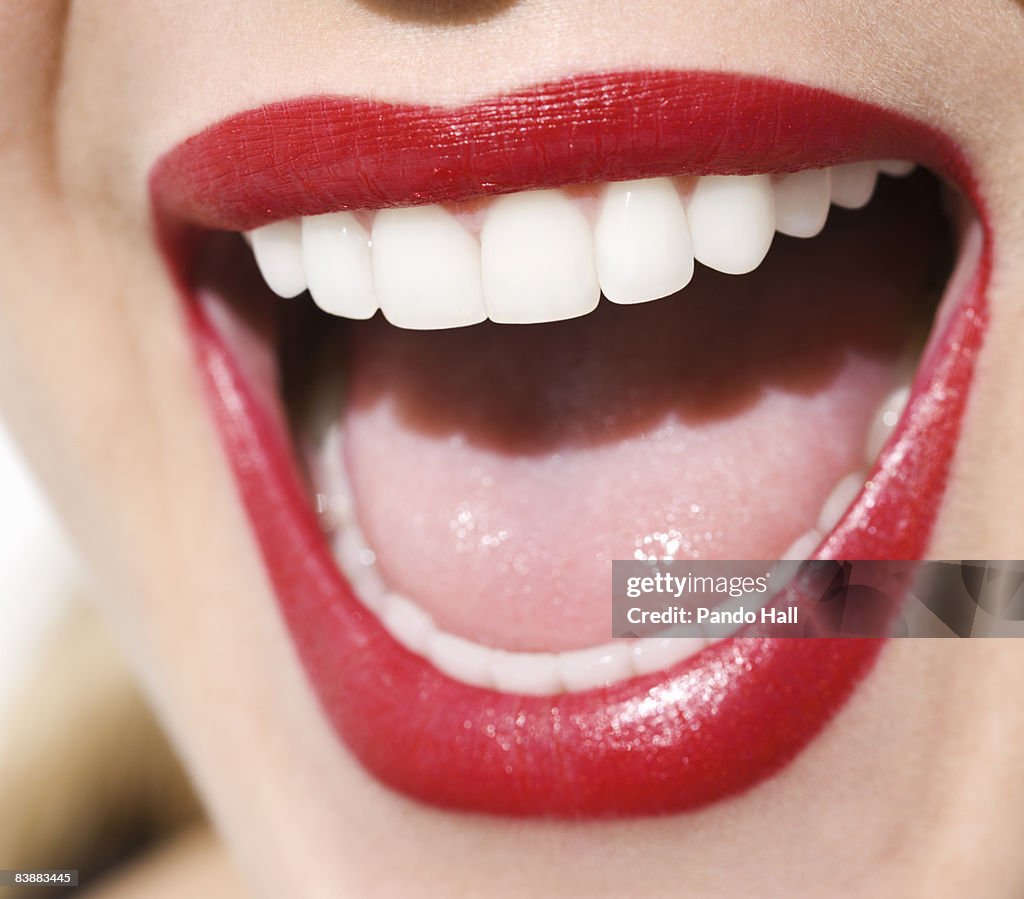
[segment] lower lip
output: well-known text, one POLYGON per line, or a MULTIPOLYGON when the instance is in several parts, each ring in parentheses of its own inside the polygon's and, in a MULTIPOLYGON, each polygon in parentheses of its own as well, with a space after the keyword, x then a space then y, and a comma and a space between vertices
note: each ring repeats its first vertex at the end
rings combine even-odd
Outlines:
MULTIPOLYGON (((878 639, 791 639, 739 638, 723 641, 668 670, 589 692, 543 698, 505 694, 456 683, 394 641, 343 580, 312 513, 286 433, 274 413, 246 380, 195 296, 188 296, 189 322, 217 423, 288 627, 328 719, 365 767, 396 790, 439 806, 508 815, 603 816, 667 813, 691 809, 749 789, 786 765, 821 731, 871 669, 885 641, 878 639)), ((339 101, 333 116, 324 101, 299 101, 277 107, 273 117, 249 112, 249 132, 234 119, 196 137, 156 165, 152 185, 157 222, 180 284, 185 285, 180 238, 190 224, 243 230, 266 219, 366 204, 365 186, 327 178, 334 149, 343 157, 336 133, 358 103, 339 101), (279 153, 324 167, 315 178, 276 163, 269 170, 224 144, 244 143, 272 117, 293 123, 279 153), (227 198, 211 191, 234 166, 227 198)), ((692 73, 593 75, 583 96, 590 97, 603 77, 614 111, 632 107, 631 130, 641 118, 655 78, 679 121, 722 120, 721 109, 741 95, 760 98, 745 115, 730 120, 721 164, 731 171, 832 164, 848 153, 876 158, 913 155, 974 192, 963 159, 943 135, 883 110, 807 87, 748 78, 692 73), (815 149, 807 149, 807 111, 833 112, 836 125, 815 149), (790 135, 759 149, 757 134, 790 135)), ((919 558, 924 554, 946 482, 985 325, 989 254, 987 238, 973 275, 922 360, 905 415, 859 500, 827 539, 822 554, 832 558, 919 558)), ((473 121, 481 109, 510 108, 518 128, 532 97, 546 124, 545 138, 562 147, 550 124, 557 121, 564 137, 601 124, 578 98, 580 78, 493 103, 456 111, 420 110, 439 134, 445 122, 473 121)), ((450 173, 432 179, 421 173, 429 158, 399 184, 390 169, 381 178, 390 202, 465 197, 482 182, 481 171, 450 173), (432 195, 440 178, 445 196, 432 195)), ((716 171, 715 166, 641 141, 627 172, 622 153, 611 153, 600 176, 637 177, 672 170, 716 171)), ((492 191, 542 185, 534 145, 530 164, 509 167, 506 182, 487 181, 492 191)), ((577 148, 544 175, 561 183, 579 179, 589 156, 577 148)), ((407 108, 365 104, 377 121, 408 118, 407 108)))

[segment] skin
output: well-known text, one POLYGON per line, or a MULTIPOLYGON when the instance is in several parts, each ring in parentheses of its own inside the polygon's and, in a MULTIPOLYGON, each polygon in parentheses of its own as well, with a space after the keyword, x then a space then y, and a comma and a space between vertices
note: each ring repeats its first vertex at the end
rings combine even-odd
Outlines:
POLYGON ((456 28, 431 23, 414 4, 331 0, 149 0, 144 4, 7 0, 0 7, 0 197, 0 406, 103 585, 103 609, 197 782, 224 842, 255 895, 515 895, 552 893, 732 896, 759 895, 895 896, 1019 895, 1024 887, 1018 836, 1024 823, 1024 784, 1016 749, 1024 738, 1024 708, 1007 686, 1024 677, 1024 652, 1013 642, 900 641, 886 649, 877 668, 830 728, 784 772, 743 796, 682 817, 584 825, 518 822, 441 813, 387 792, 359 769, 322 719, 282 626, 201 394, 179 310, 150 234, 145 180, 155 159, 180 140, 230 113, 283 97, 324 91, 423 102, 459 102, 583 69, 651 66, 729 68, 813 83, 906 111, 953 134, 974 163, 997 237, 989 333, 931 555, 940 559, 1024 557, 1024 518, 1013 500, 1024 488, 1024 417, 1024 256, 1011 250, 1024 244, 1024 126, 1023 11, 1012 0, 978 0, 968 16, 954 3, 716 0, 700 3, 595 1, 581 6, 564 0, 459 5, 456 28))

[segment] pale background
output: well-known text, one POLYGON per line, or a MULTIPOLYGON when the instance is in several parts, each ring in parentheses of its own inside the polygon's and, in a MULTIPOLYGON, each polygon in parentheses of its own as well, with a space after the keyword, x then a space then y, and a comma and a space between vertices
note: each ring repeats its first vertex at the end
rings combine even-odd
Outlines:
POLYGON ((6 707, 47 633, 68 603, 70 590, 76 579, 75 563, 52 513, 0 420, 0 714, 6 707))

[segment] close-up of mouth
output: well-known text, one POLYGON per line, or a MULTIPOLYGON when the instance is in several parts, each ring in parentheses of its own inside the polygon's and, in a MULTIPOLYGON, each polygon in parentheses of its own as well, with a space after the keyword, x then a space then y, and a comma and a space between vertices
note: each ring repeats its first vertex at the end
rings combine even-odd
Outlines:
POLYGON ((613 640, 610 627, 612 560, 927 559, 986 327, 992 233, 970 161, 947 134, 899 112, 815 87, 743 74, 656 70, 583 74, 452 107, 309 95, 238 112, 168 150, 153 166, 149 183, 155 234, 180 295, 197 366, 286 628, 327 720, 359 763, 389 788, 436 807, 511 816, 612 817, 678 813, 744 792, 781 770, 839 714, 886 645, 885 637, 781 639, 749 634, 613 640))

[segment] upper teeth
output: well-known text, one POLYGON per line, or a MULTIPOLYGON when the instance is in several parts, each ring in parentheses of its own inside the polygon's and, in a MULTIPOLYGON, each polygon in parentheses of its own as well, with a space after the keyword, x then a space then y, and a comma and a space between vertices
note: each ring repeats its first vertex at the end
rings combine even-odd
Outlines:
POLYGON ((510 323, 533 323, 571 318, 593 311, 602 293, 614 303, 638 303, 669 295, 689 284, 695 260, 725 273, 742 274, 754 270, 768 253, 775 231, 795 237, 813 237, 824 227, 830 203, 859 209, 870 200, 878 172, 904 176, 914 166, 901 160, 857 163, 778 176, 706 176, 695 179, 656 178, 607 184, 596 191, 597 204, 587 204, 563 190, 538 190, 497 197, 487 202, 480 216, 433 205, 354 213, 342 212, 272 223, 247 234, 266 284, 280 296, 291 297, 309 289, 316 304, 329 313, 359 319, 371 317, 379 307, 390 323, 406 328, 431 329, 469 325, 488 319, 510 323))

